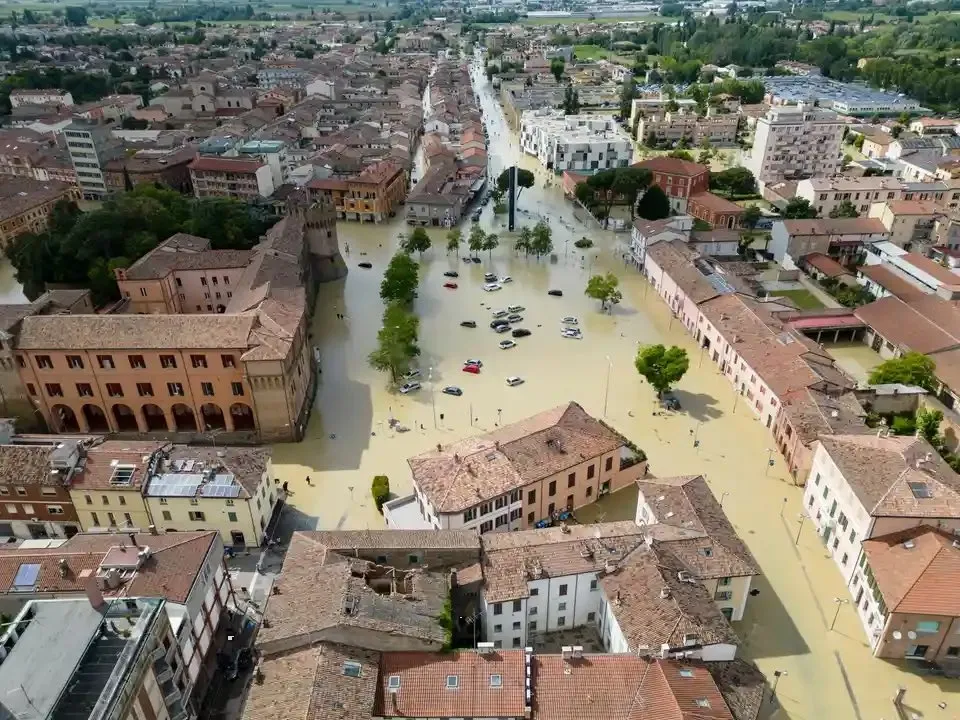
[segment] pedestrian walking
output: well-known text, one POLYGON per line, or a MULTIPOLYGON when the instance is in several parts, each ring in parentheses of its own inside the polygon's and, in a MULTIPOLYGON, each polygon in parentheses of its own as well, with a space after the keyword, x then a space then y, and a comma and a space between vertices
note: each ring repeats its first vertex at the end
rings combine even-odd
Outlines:
POLYGON ((310 476, 306 476, 306 483, 308 486, 312 486, 312 484, 310 476))

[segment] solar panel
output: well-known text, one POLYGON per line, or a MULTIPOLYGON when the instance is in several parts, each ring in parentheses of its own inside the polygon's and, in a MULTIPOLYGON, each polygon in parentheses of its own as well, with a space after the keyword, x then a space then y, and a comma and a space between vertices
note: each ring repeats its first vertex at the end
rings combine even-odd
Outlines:
POLYGON ((20 564, 13 583, 13 590, 21 592, 24 591, 31 591, 36 587, 41 565, 39 564, 20 564))

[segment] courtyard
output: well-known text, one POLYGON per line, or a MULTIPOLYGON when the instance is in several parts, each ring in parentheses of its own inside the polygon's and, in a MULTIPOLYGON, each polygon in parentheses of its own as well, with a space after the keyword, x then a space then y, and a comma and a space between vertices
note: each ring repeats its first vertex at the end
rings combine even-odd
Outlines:
MULTIPOLYGON (((387 378, 368 367, 367 356, 374 348, 383 308, 378 293, 383 270, 398 244, 398 234, 410 230, 400 219, 385 225, 338 224, 340 244, 351 273, 343 280, 321 286, 310 341, 320 348, 322 375, 305 441, 274 447, 274 473, 294 491, 288 508, 298 528, 355 529, 384 527, 369 492, 373 475, 388 475, 393 495, 406 495, 411 489, 406 457, 574 399, 619 430, 647 453, 653 475, 703 474, 763 570, 742 622, 733 624, 742 641, 739 654, 755 661, 768 677, 783 671, 777 690, 783 718, 854 718, 866 720, 897 717, 890 700, 899 685, 907 688, 905 703, 922 717, 954 717, 960 684, 872 658, 859 622, 848 606, 841 607, 834 631, 827 631, 839 598, 847 593, 827 552, 809 525, 798 524, 802 489, 793 485, 777 452, 773 468, 766 464, 773 438, 736 394, 638 273, 622 261, 628 237, 593 231, 580 224, 556 186, 543 187, 547 173, 538 169, 536 187, 522 191, 520 224, 548 218, 553 229, 554 257, 536 261, 514 255, 511 235, 486 206, 480 224, 499 234, 501 246, 479 264, 464 264, 459 255, 444 254, 444 230, 430 230, 434 247, 422 256, 420 292, 415 307, 420 319, 422 390, 405 396, 389 390, 387 378), (684 410, 670 414, 655 414, 655 394, 632 365, 638 346, 652 343, 678 345, 690 352, 690 369, 675 391, 684 410), (508 351, 497 348, 501 337, 488 328, 492 309, 522 304, 523 326, 533 332, 508 351), (583 293, 589 275, 608 271, 618 275, 624 300, 608 314, 583 293), (583 332, 582 341, 560 337, 560 318, 575 315, 583 332), (514 278, 498 292, 483 292, 483 273, 489 271, 514 278), (466 358, 481 358, 485 364, 479 376, 461 372, 466 358), (572 242, 587 233, 595 243, 589 251, 575 250, 572 242), (444 271, 458 271, 457 290, 443 288, 444 271), (464 389, 461 398, 440 393, 447 384, 464 389), (508 388, 506 376, 523 376, 525 384, 508 388), (411 430, 402 434, 390 429, 391 417, 411 430), (476 320, 477 329, 459 327, 462 320, 476 320), (362 260, 372 263, 370 271, 356 267, 362 260), (551 288, 564 291, 560 298, 546 294, 551 288)), ((629 490, 607 497, 597 506, 578 512, 580 522, 633 518, 636 492, 629 490)), ((491 155, 494 173, 516 158, 516 149, 501 118, 491 128, 491 155)), ((490 95, 483 92, 484 116, 500 118, 490 95)), ((523 158, 520 165, 535 170, 532 159, 523 158)))

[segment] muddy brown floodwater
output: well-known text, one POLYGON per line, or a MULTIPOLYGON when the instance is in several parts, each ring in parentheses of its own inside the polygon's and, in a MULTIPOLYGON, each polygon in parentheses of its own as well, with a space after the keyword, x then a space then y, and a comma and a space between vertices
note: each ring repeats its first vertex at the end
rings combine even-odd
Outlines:
MULTIPOLYGON (((827 632, 836 597, 848 597, 835 566, 808 523, 795 546, 802 492, 788 481, 782 460, 774 452, 775 467, 766 467, 772 438, 708 360, 637 272, 622 261, 629 236, 600 232, 579 222, 557 186, 544 189, 545 172, 538 170, 538 187, 522 191, 520 223, 547 217, 553 229, 554 257, 537 262, 514 255, 511 236, 486 207, 481 222, 485 229, 500 234, 501 246, 477 265, 463 263, 459 255, 445 254, 444 230, 430 230, 434 245, 421 259, 422 280, 415 308, 421 319, 423 389, 405 397, 389 390, 386 377, 367 366, 383 310, 378 291, 383 269, 397 246, 397 235, 410 229, 400 220, 379 226, 342 223, 337 228, 350 270, 346 279, 321 287, 311 333, 322 355, 322 376, 305 442, 274 447, 274 472, 294 490, 289 511, 301 528, 358 529, 384 526, 370 496, 371 478, 378 474, 388 475, 394 494, 407 494, 411 488, 406 458, 436 446, 574 399, 627 435, 648 453, 654 475, 703 473, 763 570, 743 621, 735 624, 743 656, 754 659, 770 678, 774 670, 787 671, 777 687, 781 718, 872 720, 897 716, 889 701, 899 684, 908 688, 906 703, 927 716, 941 717, 936 704, 944 700, 955 714, 960 683, 921 676, 871 657, 859 622, 849 607, 843 605, 834 632, 827 632), (691 368, 677 388, 684 412, 671 416, 652 416, 655 397, 632 366, 639 343, 679 344, 690 352, 691 368), (524 305, 522 326, 533 332, 508 351, 497 348, 501 338, 488 327, 492 309, 524 305), (610 315, 583 294, 589 275, 610 270, 619 276, 624 298, 610 315), (569 315, 579 318, 583 340, 562 339, 559 320, 569 315), (482 291, 484 271, 513 277, 499 293, 482 291), (481 375, 462 373, 462 362, 475 357, 485 362, 481 375), (586 234, 596 245, 588 253, 575 250, 572 242, 586 234), (460 273, 458 290, 443 289, 447 269, 460 273), (387 428, 391 416, 412 429, 400 435, 387 428), (507 375, 522 375, 526 384, 510 388, 504 382, 507 375), (462 398, 440 393, 447 384, 463 388, 462 398), (477 329, 460 328, 460 321, 476 320, 477 329), (562 289, 563 298, 547 296, 548 289, 562 289), (372 271, 356 267, 361 260, 373 263, 372 271)), ((491 154, 494 173, 516 158, 516 147, 488 90, 482 89, 484 115, 491 119, 491 154)), ((584 519, 633 518, 635 492, 609 496, 584 519)), ((521 164, 534 170, 534 162, 523 158, 521 164)))

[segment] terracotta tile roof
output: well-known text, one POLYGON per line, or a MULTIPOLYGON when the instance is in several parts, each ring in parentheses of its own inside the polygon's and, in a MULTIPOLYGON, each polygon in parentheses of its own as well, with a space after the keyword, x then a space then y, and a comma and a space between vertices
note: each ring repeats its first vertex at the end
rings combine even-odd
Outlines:
POLYGON ((50 455, 54 451, 54 446, 0 445, 0 481, 5 485, 55 485, 63 487, 64 483, 60 475, 51 475, 50 455))
POLYGON ((711 282, 697 268, 693 263, 694 258, 699 257, 697 253, 689 248, 683 241, 675 240, 667 242, 657 242, 647 247, 646 256, 662 269, 684 292, 693 302, 699 304, 721 294, 711 282))
POLYGON ((752 575, 761 573, 758 564, 745 544, 739 537, 702 475, 664 478, 647 478, 637 482, 638 488, 655 513, 658 524, 669 525, 698 532, 700 538, 678 540, 670 543, 670 549, 698 579, 752 575), (707 547, 711 549, 708 557, 702 550, 707 547))
POLYGON ((781 397, 781 411, 785 413, 793 429, 798 433, 803 444, 808 445, 824 434, 856 434, 873 432, 865 423, 866 413, 853 392, 827 394, 812 387, 792 391, 781 397))
POLYGON ((887 229, 878 218, 821 218, 817 219, 789 219, 781 221, 790 236, 815 235, 848 235, 871 234, 888 234, 887 229))
POLYGON ((929 275, 942 284, 947 286, 960 285, 960 275, 956 274, 933 260, 915 252, 910 252, 900 257, 905 261, 929 275))
POLYGON ((18 350, 122 350, 178 348, 183 349, 244 349, 248 347, 250 335, 257 318, 249 315, 221 315, 217 314, 173 315, 153 314, 149 315, 68 315, 32 316, 24 319, 18 343, 18 350))
POLYGON ((315 646, 265 658, 261 661, 264 683, 252 683, 243 708, 242 720, 369 720, 379 674, 379 653, 331 643, 321 643, 315 646), (359 665, 359 678, 344 673, 345 663, 359 665))
POLYGON ((188 166, 191 171, 200 172, 232 173, 237 174, 253 174, 262 167, 266 167, 265 163, 257 160, 252 160, 203 156, 199 156, 188 166))
POLYGON ((373 573, 390 570, 359 559, 352 560, 332 552, 307 534, 295 533, 290 543, 282 571, 276 585, 281 593, 271 597, 265 612, 266 622, 258 635, 258 644, 266 654, 328 639, 332 636, 342 637, 353 627, 371 632, 356 633, 356 644, 362 647, 378 634, 407 639, 422 649, 440 648, 446 636, 437 621, 448 593, 447 575, 422 570, 398 571, 390 576, 398 579, 398 584, 384 594, 373 589, 366 579, 373 573))
POLYGON ((960 476, 952 470, 927 441, 919 437, 897 436, 878 437, 871 434, 822 436, 819 441, 839 469, 846 482, 869 513, 874 516, 925 518, 960 518, 960 476), (921 483, 931 497, 918 497, 911 488, 910 483, 921 483))
POLYGON ((8 177, 0 181, 0 220, 7 220, 46 203, 60 199, 71 193, 74 187, 66 183, 53 181, 39 181, 23 177, 8 177))
POLYGON ((248 250, 215 250, 207 249, 200 251, 179 251, 176 245, 167 244, 168 240, 138 260, 125 271, 125 277, 130 280, 155 279, 163 278, 171 272, 195 270, 211 270, 244 268, 250 261, 255 251, 248 250))
POLYGON ((726 662, 710 662, 706 666, 712 676, 735 720, 757 720, 765 696, 766 678, 751 662, 741 659, 726 662))
POLYGON ((298 532, 298 534, 330 550, 347 549, 412 549, 475 549, 479 552, 480 538, 476 530, 411 530, 378 529, 374 530, 314 531, 298 532))
POLYGON ((847 269, 828 256, 822 253, 811 253, 802 257, 802 261, 824 274, 825 276, 834 278, 852 274, 847 269))
POLYGON ((677 574, 688 568, 670 552, 670 543, 657 545, 655 550, 644 545, 634 550, 620 562, 614 572, 604 575, 600 582, 612 612, 631 652, 646 646, 654 650, 666 643, 673 648, 682 648, 691 635, 701 645, 724 644, 737 645, 739 640, 703 585, 698 582, 681 581, 677 574))
MULTIPOLYGON (((185 603, 213 543, 219 542, 219 533, 215 531, 203 532, 174 532, 155 535, 140 533, 134 535, 138 546, 151 548, 152 556, 110 595, 117 596, 132 596, 163 597, 170 602, 185 603)), ((122 542, 131 551, 130 533, 93 534, 79 533, 57 548, 28 550, 0 549, 0 594, 23 595, 12 590, 12 582, 21 563, 36 563, 41 565, 36 592, 84 593, 84 573, 96 572, 107 553, 118 551, 122 542), (62 573, 59 564, 61 558, 66 560, 67 570, 62 573)))
POLYGON ((533 660, 533 720, 732 720, 732 715, 706 666, 702 664, 649 659, 631 654, 586 654, 579 658, 565 659, 557 655, 534 655, 533 660))
POLYGON ((707 191, 690 195, 688 200, 714 212, 731 213, 742 213, 744 208, 726 199, 707 191))
POLYGON ((81 471, 75 474, 71 480, 71 490, 137 490, 141 488, 145 479, 145 473, 151 456, 167 444, 163 442, 146 442, 119 440, 109 440, 89 449, 81 471), (118 486, 111 483, 115 470, 115 463, 135 468, 128 485, 118 486))
POLYGON ((634 163, 631 167, 635 167, 644 168, 656 172, 682 176, 693 177, 709 172, 709 167, 701 164, 676 158, 661 156, 634 163))
MULTIPOLYGON (((875 330, 888 341, 901 348, 926 354, 955 347, 960 345, 960 336, 948 332, 936 323, 934 315, 929 312, 922 313, 911 305, 894 297, 886 297, 854 310, 856 317, 875 330)), ((941 300, 942 305, 936 315, 937 319, 947 314, 956 314, 960 317, 960 311, 941 300)))
POLYGON ((895 272, 888 262, 873 265, 867 263, 856 269, 865 277, 876 283, 901 300, 908 301, 922 297, 927 293, 895 272))
POLYGON ((907 530, 865 540, 862 546, 874 578, 889 612, 956 617, 960 617, 960 549, 957 538, 925 524, 907 530))
POLYGON ((896 215, 937 215, 946 213, 946 209, 941 205, 932 201, 910 200, 887 200, 884 204, 896 215))
POLYGON ((623 440, 605 425, 592 417, 577 403, 571 402, 486 434, 464 439, 442 448, 408 459, 415 482, 438 512, 458 512, 505 493, 618 449, 623 445, 623 440))
POLYGON ((456 651, 448 653, 408 652, 382 653, 380 660, 380 673, 372 714, 377 717, 458 717, 465 718, 488 717, 523 717, 525 706, 526 661, 522 650, 500 650, 484 655, 471 651, 456 651), (400 688, 395 694, 389 691, 390 678, 399 678, 400 688), (457 689, 447 688, 449 676, 457 677, 457 689), (494 685, 490 679, 494 675, 499 676, 499 685, 494 685))
POLYGON ((644 542, 643 530, 630 520, 589 525, 575 525, 564 528, 560 527, 504 533, 487 533, 480 538, 483 549, 484 596, 487 602, 499 602, 527 597, 529 593, 528 580, 602 571, 608 562, 616 563, 644 542))

